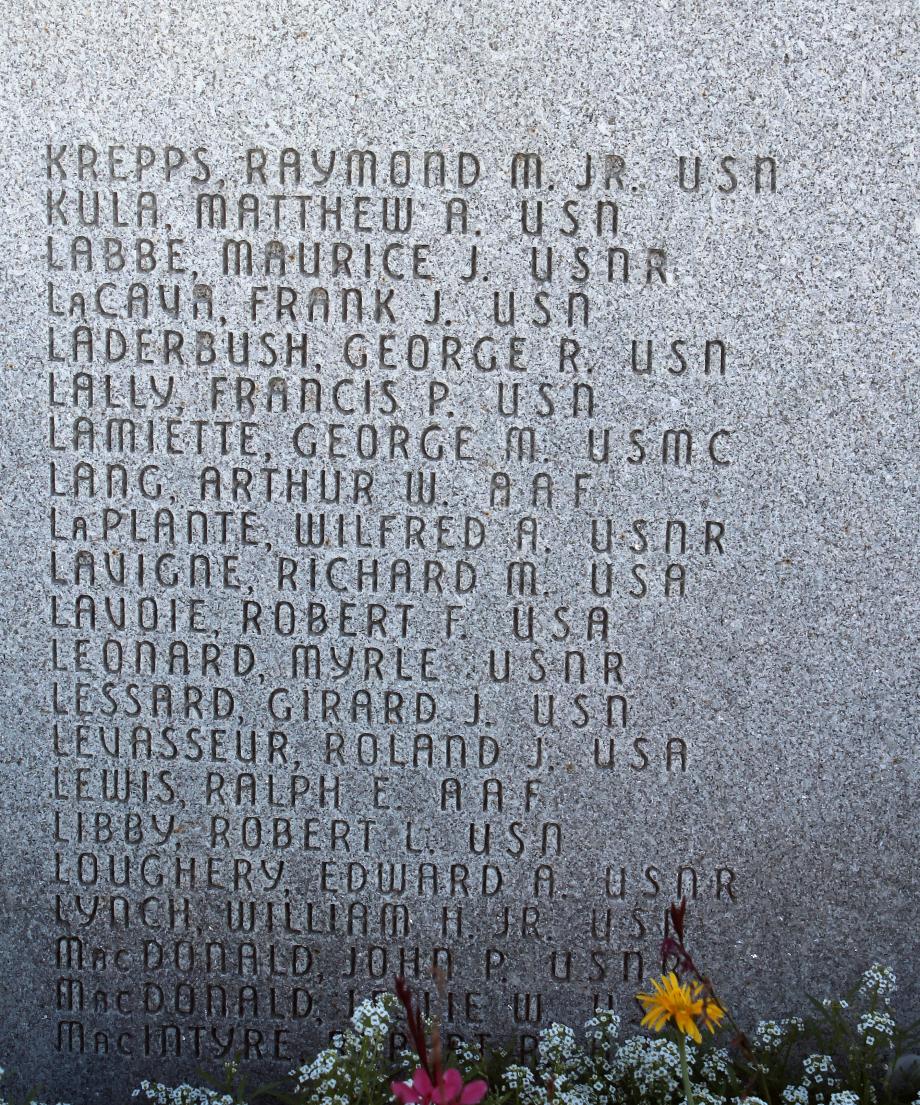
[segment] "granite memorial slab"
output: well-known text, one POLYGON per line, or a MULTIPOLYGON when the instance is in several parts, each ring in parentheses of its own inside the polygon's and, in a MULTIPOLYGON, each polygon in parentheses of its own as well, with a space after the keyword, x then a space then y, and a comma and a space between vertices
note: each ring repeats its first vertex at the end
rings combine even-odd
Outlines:
POLYGON ((632 1016, 632 993, 655 968, 667 904, 686 896, 694 941, 741 1019, 843 984, 876 958, 898 970, 904 1004, 916 1004, 918 543, 916 12, 906 3, 485 2, 319 4, 6 2, 3 15, 2 405, 2 793, 6 842, 2 900, 0 1064, 53 1101, 124 1102, 141 1077, 180 1078, 234 1057, 275 1078, 340 1028, 356 1003, 403 974, 452 1031, 489 1045, 512 1037, 526 1055, 540 1026, 612 1005, 632 1016))

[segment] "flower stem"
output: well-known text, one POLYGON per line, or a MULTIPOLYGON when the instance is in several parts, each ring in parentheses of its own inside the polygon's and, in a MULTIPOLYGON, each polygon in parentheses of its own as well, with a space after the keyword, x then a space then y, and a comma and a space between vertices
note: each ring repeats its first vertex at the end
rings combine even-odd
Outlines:
POLYGON ((685 1037, 683 1033, 678 1032, 678 1043, 684 1089, 686 1101, 686 1105, 696 1105, 691 1086, 687 1057, 685 1037))

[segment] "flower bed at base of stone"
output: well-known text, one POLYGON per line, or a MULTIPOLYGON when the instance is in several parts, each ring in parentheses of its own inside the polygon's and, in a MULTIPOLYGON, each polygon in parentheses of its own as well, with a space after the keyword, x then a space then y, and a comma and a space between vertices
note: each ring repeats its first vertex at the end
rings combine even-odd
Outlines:
MULTIPOLYGON (((441 1055, 437 1026, 408 1005, 409 1036, 415 1048, 400 1055, 395 1065, 386 1061, 391 1033, 404 1025, 396 995, 386 994, 361 1002, 346 1029, 282 1084, 256 1086, 233 1063, 226 1067, 220 1085, 170 1085, 146 1080, 132 1094, 138 1105, 247 1105, 274 1102, 292 1105, 613 1105, 920 1105, 920 1062, 911 1051, 918 1046, 917 1025, 899 1026, 889 1009, 896 979, 890 969, 875 964, 846 996, 814 1003, 809 1016, 759 1022, 749 1036, 733 1029, 729 1041, 676 1026, 684 1001, 698 1025, 718 1029, 692 1010, 701 993, 688 983, 685 995, 666 995, 654 1015, 669 1011, 671 1036, 621 1035, 621 1017, 614 1011, 598 1010, 578 1032, 556 1023, 540 1032, 537 1052, 526 1066, 499 1050, 485 1055, 463 1044, 441 1055), (686 1058, 686 1082, 680 1051, 686 1058)), ((647 1012, 655 991, 644 995, 647 1012)), ((25 1101, 41 1105, 31 1094, 25 1101)))

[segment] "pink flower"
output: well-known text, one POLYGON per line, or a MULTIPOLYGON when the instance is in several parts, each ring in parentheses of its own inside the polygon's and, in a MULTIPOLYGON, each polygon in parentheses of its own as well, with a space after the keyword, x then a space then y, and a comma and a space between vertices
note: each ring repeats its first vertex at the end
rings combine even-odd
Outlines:
POLYGON ((395 1081, 391 1083, 391 1090, 401 1105, 479 1105, 488 1091, 488 1084, 483 1080, 476 1080, 465 1085, 459 1072, 455 1069, 448 1069, 434 1085, 424 1069, 420 1068, 415 1071, 411 1083, 407 1083, 395 1081))

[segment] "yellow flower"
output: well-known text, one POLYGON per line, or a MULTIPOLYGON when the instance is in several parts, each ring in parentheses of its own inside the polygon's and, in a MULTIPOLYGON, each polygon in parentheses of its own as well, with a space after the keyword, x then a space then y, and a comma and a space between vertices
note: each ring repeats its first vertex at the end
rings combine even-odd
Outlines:
POLYGON ((715 1031, 724 1016, 724 1011, 714 999, 701 996, 703 987, 698 983, 681 983, 674 972, 668 972, 659 979, 652 981, 652 992, 638 994, 637 999, 646 1010, 641 1024, 658 1032, 671 1020, 679 1032, 700 1044, 702 1038, 698 1024, 702 1025, 711 1031, 715 1031))
POLYGON ((703 999, 703 1009, 701 1019, 702 1026, 706 1028, 711 1032, 714 1033, 725 1016, 725 1011, 714 998, 709 997, 703 999))

